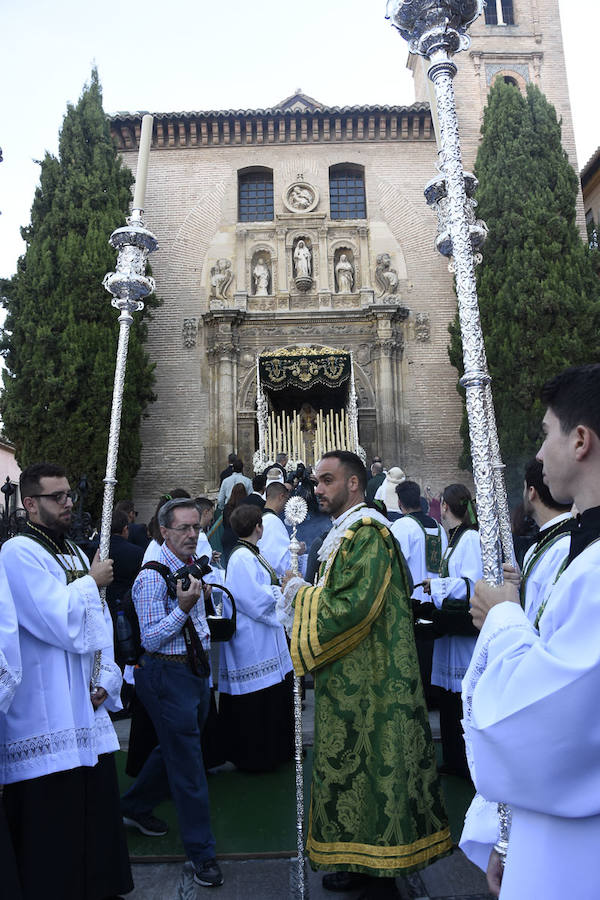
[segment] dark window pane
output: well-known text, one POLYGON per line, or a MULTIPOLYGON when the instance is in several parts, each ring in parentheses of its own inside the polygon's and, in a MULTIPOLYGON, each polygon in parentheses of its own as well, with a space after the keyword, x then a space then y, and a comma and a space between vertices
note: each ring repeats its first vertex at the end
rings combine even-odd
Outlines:
POLYGON ((488 4, 486 6, 484 10, 485 19, 485 23, 495 25, 497 24, 497 12, 496 7, 495 0, 488 0, 488 4))
POLYGON ((238 181, 238 191, 239 221, 263 221, 272 220, 274 216, 272 171, 266 172, 252 172, 240 174, 238 181))
POLYGON ((332 219, 361 218, 366 218, 366 204, 364 186, 364 177, 362 173, 354 169, 340 168, 331 169, 330 176, 330 213, 332 219))
POLYGON ((501 4, 504 23, 508 25, 514 24, 514 19, 513 4, 512 0, 501 0, 501 4))

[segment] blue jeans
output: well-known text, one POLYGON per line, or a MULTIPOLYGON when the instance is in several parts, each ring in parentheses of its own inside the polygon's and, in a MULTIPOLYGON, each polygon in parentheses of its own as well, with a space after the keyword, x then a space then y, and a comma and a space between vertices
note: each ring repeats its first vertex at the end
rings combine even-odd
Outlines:
POLYGON ((195 676, 186 665, 152 657, 146 654, 135 672, 136 691, 153 722, 159 741, 144 765, 135 783, 122 798, 122 810, 124 816, 148 813, 160 802, 169 796, 169 790, 176 807, 181 836, 188 858, 196 865, 215 857, 215 839, 211 829, 208 787, 201 750, 201 732, 208 712, 210 695, 208 679, 195 676))

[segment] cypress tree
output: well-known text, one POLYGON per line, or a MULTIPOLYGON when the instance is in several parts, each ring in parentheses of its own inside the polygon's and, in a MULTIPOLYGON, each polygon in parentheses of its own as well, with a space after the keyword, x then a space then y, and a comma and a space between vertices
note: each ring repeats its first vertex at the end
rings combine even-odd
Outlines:
MULTIPOLYGON (((492 384, 501 452, 507 467, 507 486, 514 499, 522 489, 522 463, 537 451, 543 410, 538 393, 545 380, 568 366, 600 361, 600 283, 589 250, 576 225, 576 203, 578 179, 561 144, 561 128, 554 109, 537 87, 529 85, 525 97, 513 86, 498 80, 490 91, 482 127, 482 138, 476 161, 478 216, 486 221, 490 232, 483 249, 483 262, 477 269, 477 284, 483 332, 492 384)), ((449 357, 454 367, 463 375, 462 348, 457 315, 450 327, 449 357)), ((471 462, 466 412, 461 430, 464 447, 460 462, 465 468, 471 462)))
MULTIPOLYGON (((15 444, 17 461, 23 467, 37 460, 51 460, 64 465, 74 486, 84 472, 91 486, 86 505, 93 514, 99 514, 103 489, 118 330, 117 315, 102 284, 105 273, 115 269, 116 255, 107 240, 114 229, 126 223, 133 180, 132 172, 123 165, 112 140, 108 121, 104 113, 98 74, 95 69, 76 106, 68 105, 59 138, 58 158, 46 152, 32 206, 30 225, 21 230, 27 249, 18 262, 16 275, 0 284, 7 315, 1 344, 6 363, 0 406, 6 437, 15 444)), ((149 311, 158 301, 148 297, 144 313, 135 313, 130 335, 117 476, 120 496, 131 495, 132 481, 139 467, 141 448, 139 425, 147 403, 152 400, 153 368, 144 349, 149 311)))

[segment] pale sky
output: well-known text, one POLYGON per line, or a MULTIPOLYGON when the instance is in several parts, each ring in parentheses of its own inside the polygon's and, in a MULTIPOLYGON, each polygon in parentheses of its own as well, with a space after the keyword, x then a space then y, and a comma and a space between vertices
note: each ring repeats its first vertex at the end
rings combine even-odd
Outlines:
MULTIPOLYGON (((145 110, 163 112, 221 109, 253 109, 273 106, 299 88, 326 105, 405 104, 413 102, 412 79, 406 70, 407 45, 385 19, 385 0, 307 0, 293 4, 284 0, 168 0, 146 0, 142 3, 93 4, 75 0, 4 0, 2 20, 3 45, 0 63, 3 132, 0 137, 4 160, 0 168, 0 277, 13 275, 18 256, 25 251, 18 227, 27 225, 40 168, 35 162, 47 150, 56 154, 58 134, 68 102, 76 102, 94 64, 98 66, 106 112, 145 110)), ((600 144, 600 116, 598 98, 598 61, 583 35, 600 36, 600 0, 559 0, 579 164, 581 168, 600 144)))

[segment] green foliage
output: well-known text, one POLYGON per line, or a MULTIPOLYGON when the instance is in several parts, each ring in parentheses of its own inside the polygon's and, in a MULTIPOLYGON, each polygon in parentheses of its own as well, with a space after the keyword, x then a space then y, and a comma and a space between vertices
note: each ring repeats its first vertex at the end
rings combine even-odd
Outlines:
MULTIPOLYGON (((42 459, 63 464, 74 484, 86 472, 90 485, 87 507, 97 515, 101 507, 118 333, 117 313, 101 283, 105 274, 115 268, 116 254, 107 241, 113 230, 126 222, 133 175, 122 163, 111 138, 103 107, 98 75, 95 69, 76 106, 68 105, 59 139, 58 159, 47 153, 41 164, 40 184, 35 193, 29 226, 21 230, 27 250, 19 260, 15 276, 0 283, 7 316, 0 346, 7 362, 0 406, 6 436, 15 444, 20 467, 42 459)), ((120 496, 127 496, 140 463, 140 421, 147 403, 152 400, 153 370, 143 346, 146 337, 149 309, 158 304, 155 298, 148 298, 143 314, 136 313, 130 333, 117 474, 120 496)))
MULTIPOLYGON (((568 366, 600 361, 600 284, 591 255, 575 223, 578 180, 561 145, 561 129, 554 108, 537 88, 529 85, 525 99, 516 87, 498 81, 490 91, 482 128, 482 139, 474 171, 481 183, 477 193, 478 213, 491 230, 483 249, 483 263, 477 268, 477 283, 482 325, 492 383, 501 451, 507 467, 507 485, 513 498, 522 487, 522 466, 537 450, 543 412, 538 393, 544 381, 568 366)), ((463 375, 462 351, 458 315, 450 327, 449 357, 453 366, 463 375)), ((469 465, 470 453, 466 413, 461 430, 464 446, 461 465, 469 465)))

